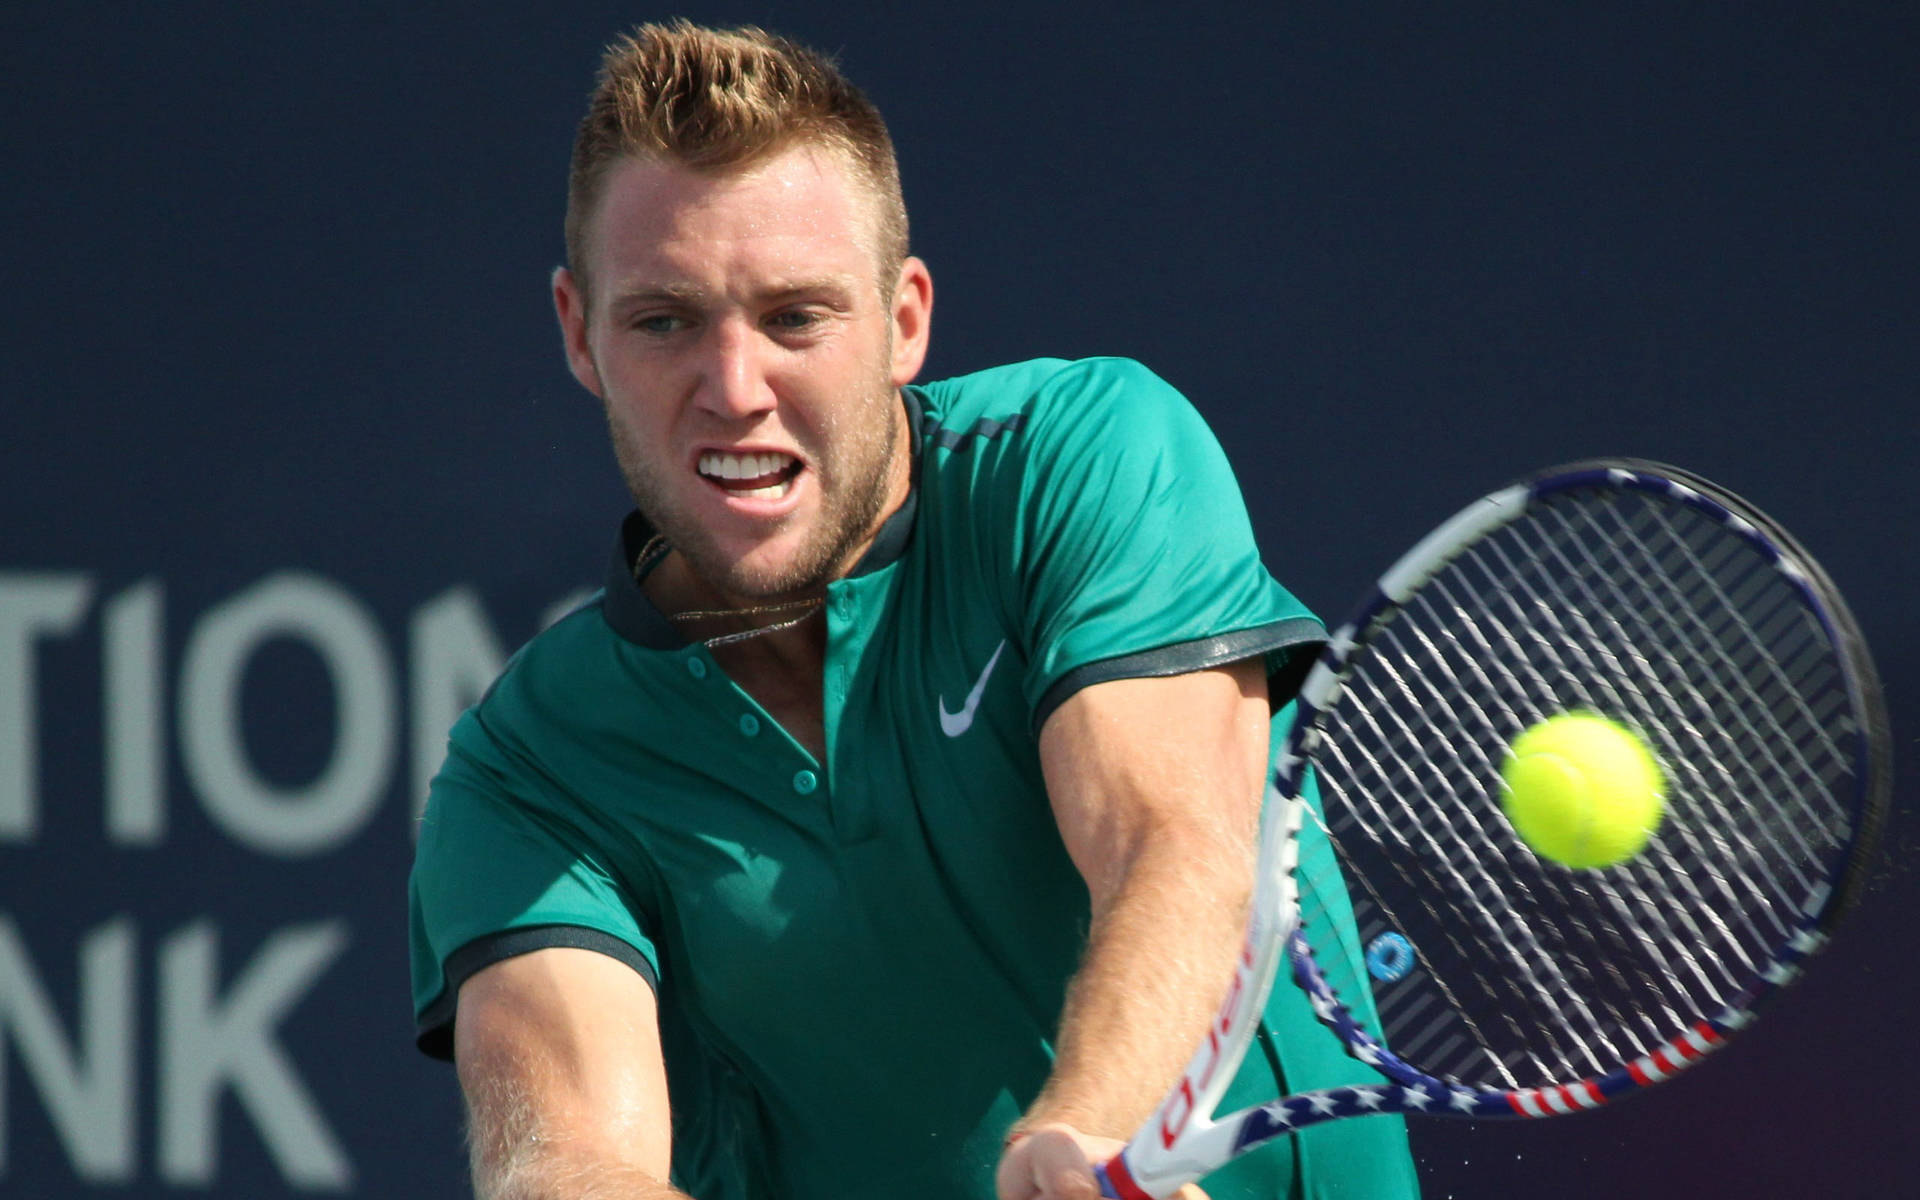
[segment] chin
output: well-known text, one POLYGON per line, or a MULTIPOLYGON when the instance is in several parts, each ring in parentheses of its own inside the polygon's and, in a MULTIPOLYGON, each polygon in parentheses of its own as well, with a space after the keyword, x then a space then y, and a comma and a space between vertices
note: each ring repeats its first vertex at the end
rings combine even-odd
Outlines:
POLYGON ((760 602, 775 600, 824 586, 830 576, 830 568, 818 555, 801 552, 769 553, 767 547, 757 547, 731 559, 712 573, 703 572, 713 585, 729 595, 760 602))

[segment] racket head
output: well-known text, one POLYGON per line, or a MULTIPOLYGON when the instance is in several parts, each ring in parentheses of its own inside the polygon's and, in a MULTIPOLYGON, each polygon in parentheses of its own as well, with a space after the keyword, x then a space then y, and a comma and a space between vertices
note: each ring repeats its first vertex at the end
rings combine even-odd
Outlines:
POLYGON ((1642 460, 1610 458, 1556 467, 1482 498, 1437 528, 1390 568, 1350 622, 1337 629, 1302 687, 1295 722, 1276 761, 1253 923, 1232 994, 1181 1083, 1123 1153, 1099 1171, 1104 1196, 1161 1198, 1259 1143, 1322 1120, 1387 1111, 1477 1117, 1529 1117, 1581 1111, 1664 1079, 1718 1047, 1789 981, 1858 899, 1876 853, 1890 798, 1890 736, 1878 679, 1857 624, 1825 572, 1784 529, 1738 497, 1689 472, 1642 460), (1513 736, 1537 720, 1580 707, 1627 722, 1649 740, 1668 775, 1667 816, 1648 847, 1627 863, 1579 872, 1538 859, 1500 813, 1498 767, 1513 736), (1304 1093, 1221 1117, 1211 1113, 1265 1003, 1279 946, 1322 1022, 1392 1083, 1304 1093), (1310 820, 1328 835, 1336 855, 1301 854, 1299 833, 1310 820), (1378 1013, 1385 1038, 1353 1016, 1363 995, 1378 1013))
MULTIPOLYGON (((1856 622, 1823 570, 1785 530, 1735 495, 1685 471, 1639 460, 1595 460, 1546 471, 1476 502, 1408 552, 1332 641, 1305 688, 1294 756, 1319 777, 1326 823, 1355 903, 1357 933, 1306 905, 1289 951, 1293 976, 1357 1057, 1464 1116, 1535 1116, 1589 1108, 1664 1079, 1718 1047, 1793 977, 1861 893, 1890 801, 1890 740, 1878 680, 1856 622), (1515 833, 1500 807, 1500 765, 1511 739, 1534 722, 1574 709, 1596 711, 1641 733, 1667 775, 1666 817, 1644 851, 1616 867, 1577 871, 1539 858, 1515 833), (1381 1015, 1384 1046, 1349 1015, 1363 993, 1381 1015)), ((1339 880, 1301 882, 1306 901, 1339 880)))

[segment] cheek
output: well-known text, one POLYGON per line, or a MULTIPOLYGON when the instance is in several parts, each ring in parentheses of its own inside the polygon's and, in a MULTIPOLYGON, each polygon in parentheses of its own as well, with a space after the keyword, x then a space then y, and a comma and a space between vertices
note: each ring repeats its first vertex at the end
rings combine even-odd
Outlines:
POLYGON ((664 462, 670 440, 668 430, 660 423, 653 409, 633 402, 631 397, 611 399, 604 407, 616 452, 622 461, 637 466, 653 466, 664 462))
POLYGON ((603 359, 600 363, 601 377, 605 385, 604 404, 611 418, 627 428, 635 430, 658 429, 664 427, 672 407, 668 402, 672 390, 662 371, 647 364, 603 359))
POLYGON ((650 374, 643 365, 634 362, 630 356, 603 350, 595 355, 596 368, 610 392, 622 404, 632 406, 645 394, 644 382, 650 374))

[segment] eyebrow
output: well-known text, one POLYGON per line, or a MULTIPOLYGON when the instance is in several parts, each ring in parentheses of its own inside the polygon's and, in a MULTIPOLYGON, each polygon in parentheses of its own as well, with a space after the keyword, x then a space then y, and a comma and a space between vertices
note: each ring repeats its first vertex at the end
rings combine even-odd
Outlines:
POLYGON ((710 293, 705 288, 690 284, 664 284, 638 287, 613 293, 608 299, 608 305, 624 307, 636 304, 661 302, 694 304, 705 300, 710 293))
MULTIPOLYGON (((615 293, 607 299, 610 306, 625 307, 649 303, 664 303, 698 306, 710 300, 713 294, 708 288, 692 283, 668 283, 656 285, 642 285, 615 293)), ((796 296, 826 291, 852 292, 858 288, 860 280, 854 275, 834 273, 791 282, 783 282, 756 293, 755 299, 761 303, 776 302, 796 296)))

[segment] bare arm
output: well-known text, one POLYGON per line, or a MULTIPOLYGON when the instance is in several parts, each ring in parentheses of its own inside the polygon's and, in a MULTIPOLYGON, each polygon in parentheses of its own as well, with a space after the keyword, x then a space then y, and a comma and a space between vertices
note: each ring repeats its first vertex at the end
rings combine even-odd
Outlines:
POLYGON ((1002 1200, 1039 1200, 1096 1195, 1085 1158, 1109 1147, 1098 1139, 1128 1137, 1147 1118, 1190 1056, 1225 990, 1243 934, 1251 895, 1257 829, 1267 761, 1269 715, 1263 666, 1257 659, 1188 675, 1115 681, 1086 688, 1061 705, 1044 726, 1039 746, 1048 790, 1066 847, 1089 887, 1093 918, 1085 957, 1069 989, 1056 1042, 1056 1067, 1015 1132, 1036 1134, 1017 1143, 1003 1159, 998 1179, 1002 1200))
POLYGON ((455 1027, 455 1059, 468 1110, 473 1180, 478 1200, 667 1200, 685 1195, 667 1185, 672 1139, 667 1086, 657 1029, 654 993, 646 980, 616 960, 588 950, 555 947, 504 960, 476 973, 461 988, 455 1027))

